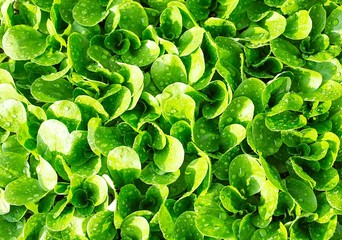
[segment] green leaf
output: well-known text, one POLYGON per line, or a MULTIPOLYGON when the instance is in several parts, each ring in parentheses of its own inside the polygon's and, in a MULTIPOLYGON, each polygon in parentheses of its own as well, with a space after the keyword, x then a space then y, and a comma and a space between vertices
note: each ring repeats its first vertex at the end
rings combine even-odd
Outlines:
POLYGON ((251 24, 245 31, 241 33, 241 36, 243 40, 249 41, 254 44, 257 44, 265 42, 269 39, 269 32, 263 28, 253 24, 251 24))
POLYGON ((210 17, 204 22, 204 26, 203 26, 206 31, 210 33, 213 38, 216 38, 217 36, 234 37, 236 34, 236 29, 235 25, 231 22, 225 19, 210 17))
POLYGON ((182 58, 182 56, 186 56, 190 54, 198 48, 201 44, 204 32, 204 30, 202 28, 198 27, 194 27, 184 32, 180 37, 178 41, 178 46, 179 54, 182 58))
POLYGON ((326 192, 325 192, 318 194, 317 197, 318 206, 316 212, 318 215, 316 222, 321 223, 326 223, 336 214, 336 210, 332 208, 332 207, 327 200, 326 196, 326 192))
POLYGON ((77 32, 74 32, 68 36, 68 38, 67 55, 69 60, 76 72, 80 74, 88 73, 88 71, 86 68, 90 61, 89 57, 84 57, 87 56, 87 50, 89 46, 89 42, 87 38, 81 34, 77 32))
POLYGON ((320 160, 320 164, 321 168, 326 170, 333 166, 334 162, 335 162, 339 151, 340 141, 337 136, 337 135, 331 132, 325 132, 322 137, 322 140, 328 142, 329 144, 329 149, 327 153, 324 158, 320 160))
POLYGON ((342 7, 340 6, 333 9, 333 10, 330 14, 326 20, 326 27, 324 31, 329 37, 330 42, 339 46, 342 46, 342 35, 340 30, 342 25, 342 21, 340 21, 342 13, 342 7))
POLYGON ((174 222, 173 217, 174 219, 172 208, 171 210, 172 204, 175 201, 171 200, 166 200, 165 203, 162 204, 158 213, 158 223, 164 238, 166 239, 171 238, 172 235, 174 230, 174 222))
POLYGON ((312 21, 312 29, 310 33, 310 36, 314 36, 318 35, 323 31, 326 26, 326 11, 323 6, 324 5, 319 4, 315 4, 317 5, 312 6, 309 11, 310 17, 312 21))
POLYGON ((220 192, 224 186, 216 183, 211 186, 211 187, 205 195, 202 195, 197 198, 195 203, 196 221, 196 225, 198 229, 203 235, 211 237, 230 238, 234 237, 232 226, 233 221, 235 220, 234 217, 228 215, 226 211, 222 208, 219 201, 216 200, 220 197, 220 192))
POLYGON ((82 119, 80 129, 85 129, 85 128, 89 121, 92 117, 100 117, 103 121, 107 120, 109 116, 108 114, 100 103, 95 99, 90 96, 84 95, 79 95, 81 96, 77 96, 74 102, 78 107, 81 112, 82 119))
POLYGON ((120 189, 120 192, 117 199, 117 210, 118 212, 121 216, 121 218, 124 218, 135 211, 139 210, 139 205, 142 199, 142 197, 140 191, 132 184, 128 184, 126 185, 120 189))
POLYGON ((302 209, 306 212, 314 212, 317 208, 317 200, 315 195, 313 191, 308 185, 301 181, 297 179, 293 178, 289 178, 287 179, 286 180, 286 185, 288 192, 302 209))
POLYGON ((214 152, 218 150, 219 150, 219 148, 220 142, 218 141, 220 137, 218 130, 218 126, 211 120, 206 119, 202 117, 195 122, 195 123, 193 127, 193 136, 194 142, 198 147, 204 151, 209 152, 214 152))
POLYGON ((174 172, 178 170, 183 163, 184 159, 184 150, 182 145, 180 141, 172 136, 166 135, 166 146, 161 150, 157 150, 154 152, 153 159, 154 163, 158 166, 159 169, 165 172, 174 172))
POLYGON ((107 166, 110 173, 117 187, 123 186, 127 184, 132 183, 140 176, 141 170, 141 163, 138 155, 132 148, 124 146, 120 146, 115 148, 108 153, 107 162, 107 166))
POLYGON ((122 119, 133 127, 135 127, 139 128, 144 124, 148 122, 151 122, 155 120, 161 116, 161 111, 160 104, 150 93, 146 92, 142 92, 141 96, 135 107, 135 108, 130 111, 126 111, 121 117, 122 119))
POLYGON ((286 188, 285 188, 283 180, 280 177, 279 173, 275 167, 267 162, 261 155, 260 158, 259 158, 261 166, 263 167, 267 178, 274 186, 283 191, 285 191, 286 188))
POLYGON ((46 191, 50 191, 54 189, 57 184, 58 177, 55 170, 54 169, 50 164, 49 162, 42 158, 41 159, 40 157, 38 167, 37 165, 36 170, 40 187, 46 191))
POLYGON ((66 205, 66 200, 64 199, 60 201, 59 201, 47 215, 46 220, 46 224, 47 228, 53 231, 61 231, 67 228, 70 223, 72 220, 74 213, 75 207, 66 205))
POLYGON ((314 222, 309 225, 309 231, 310 235, 312 238, 323 239, 331 239, 332 235, 333 236, 336 229, 337 223, 338 223, 337 216, 333 216, 329 221, 329 222, 323 224, 321 223, 314 222))
POLYGON ((0 143, 1 143, 5 142, 10 135, 10 132, 2 128, 0 128, 0 143))
POLYGON ((266 17, 262 19, 260 23, 262 27, 268 31, 268 33, 269 31, 268 40, 271 40, 277 38, 282 34, 283 34, 286 28, 286 20, 284 16, 275 11, 270 11, 266 16, 266 17))
POLYGON ((158 125, 152 123, 148 125, 148 133, 150 134, 152 142, 150 145, 154 148, 160 150, 161 150, 166 146, 167 140, 166 136, 163 131, 158 125))
POLYGON ((62 60, 66 57, 65 54, 59 51, 57 51, 52 48, 47 48, 44 53, 37 57, 31 60, 35 63, 44 66, 50 66, 59 64, 62 60))
POLYGON ((187 185, 188 193, 186 194, 194 192, 200 185, 204 179, 207 173, 208 169, 208 164, 206 159, 201 157, 199 158, 194 160, 187 165, 185 172, 185 180, 187 185))
POLYGON ((331 206, 338 210, 342 210, 342 201, 340 197, 341 195, 342 187, 342 183, 340 179, 340 182, 332 189, 326 192, 326 196, 327 200, 331 206))
POLYGON ((0 215, 4 215, 9 213, 10 211, 10 205, 6 200, 4 196, 4 191, 1 187, 0 189, 0 215))
POLYGON ((130 1, 128 2, 124 2, 119 6, 120 14, 120 20, 119 24, 120 28, 126 29, 131 31, 135 33, 137 36, 141 37, 143 30, 148 26, 149 22, 148 17, 144 9, 138 2, 130 1))
POLYGON ((258 207, 259 214, 264 220, 268 219, 272 217, 277 207, 278 199, 278 191, 277 187, 272 184, 271 181, 266 181, 262 187, 261 190, 261 197, 260 201, 261 203, 258 207))
POLYGON ((240 144, 246 137, 246 130, 242 125, 238 124, 232 124, 227 126, 222 130, 222 131, 220 135, 220 143, 221 147, 224 151, 224 152, 240 144))
POLYGON ((4 83, 12 85, 14 87, 15 87, 15 83, 12 76, 8 71, 4 69, 0 69, 0 74, 1 78, 0 82, 1 84, 4 83))
POLYGON ((125 86, 124 86, 117 84, 112 84, 108 89, 105 95, 101 98, 99 100, 106 112, 108 112, 109 116, 108 122, 118 117, 126 111, 130 107, 131 103, 132 94, 130 90, 125 86))
POLYGON ((6 130, 12 132, 17 132, 22 124, 24 124, 27 120, 26 110, 23 104, 17 100, 11 99, 6 100, 0 101, 0 127, 1 127, 6 130))
POLYGON ((338 99, 342 94, 342 88, 341 84, 331 80, 329 80, 323 84, 317 89, 313 91, 304 93, 300 93, 300 94, 305 101, 329 101, 338 99))
POLYGON ((275 216, 279 216, 285 214, 291 214, 295 207, 295 203, 292 197, 285 191, 284 192, 280 191, 278 197, 278 203, 277 208, 274 214, 275 216))
POLYGON ((226 186, 220 190, 220 201, 221 201, 224 208, 233 213, 237 213, 243 210, 243 205, 245 202, 246 198, 242 196, 238 189, 237 190, 234 186, 228 185, 230 186, 226 186))
POLYGON ((300 95, 296 93, 292 92, 288 93, 286 93, 275 106, 273 106, 271 110, 266 115, 271 117, 277 114, 284 112, 288 110, 293 111, 299 111, 301 108, 304 102, 300 95))
POLYGON ((193 122, 196 109, 196 103, 194 99, 196 97, 189 96, 195 91, 191 87, 182 83, 177 82, 170 85, 164 89, 161 95, 161 100, 162 114, 164 118, 168 121, 173 124, 181 120, 185 120, 189 123, 193 122))
POLYGON ((40 233, 41 229, 45 227, 46 219, 46 214, 42 213, 37 213, 35 214, 30 216, 24 227, 24 238, 28 239, 32 238, 31 239, 39 238, 40 233))
POLYGON ((155 169, 158 168, 152 164, 154 163, 150 163, 146 166, 145 166, 141 173, 140 178, 140 180, 147 184, 151 184, 168 185, 175 182, 179 177, 180 175, 180 171, 178 170, 174 172, 168 172, 161 174, 159 173, 160 169, 155 169))
POLYGON ((170 135, 178 139, 183 145, 184 147, 191 139, 191 127, 188 122, 181 120, 172 125, 172 126, 170 130, 170 135))
POLYGON ((300 92, 304 92, 304 93, 313 91, 317 89, 321 86, 322 82, 322 77, 320 73, 308 69, 302 68, 293 68, 292 71, 294 75, 294 77, 292 87, 295 91, 300 92))
POLYGON ((241 219, 241 221, 239 225, 238 234, 240 239, 243 240, 247 240, 251 238, 253 234, 257 229, 253 224, 252 221, 252 214, 250 213, 246 215, 241 219))
POLYGON ((265 173, 263 169, 258 162, 257 159, 245 154, 241 154, 243 155, 239 155, 233 159, 229 166, 229 181, 232 186, 239 190, 243 196, 251 196, 259 192, 262 188, 266 181, 265 177, 266 177, 265 173))
POLYGON ((0 216, 0 226, 2 230, 2 234, 1 238, 4 239, 9 239, 13 238, 14 239, 18 239, 22 232, 25 225, 21 221, 15 222, 10 222, 6 220, 3 216, 0 216))
POLYGON ((121 236, 123 240, 125 238, 130 239, 138 239, 147 240, 149 237, 150 228, 149 224, 145 218, 138 216, 131 216, 133 217, 129 217, 124 220, 121 226, 121 236))
POLYGON ((264 238, 267 239, 275 238, 280 240, 284 240, 288 239, 288 234, 286 228, 283 224, 282 222, 276 222, 272 223, 265 228, 259 229, 254 232, 251 239, 253 240, 262 239, 264 238))
POLYGON ((91 149, 96 155, 100 156, 101 154, 105 156, 107 156, 110 151, 116 147, 119 147, 123 142, 121 137, 117 129, 113 127, 108 127, 102 126, 102 122, 100 118, 92 118, 88 123, 88 134, 87 138, 91 149))
POLYGON ((136 66, 122 63, 118 63, 121 68, 118 72, 123 76, 125 80, 124 85, 130 90, 132 98, 128 110, 130 110, 134 108, 140 97, 143 89, 143 85, 144 77, 143 72, 136 66))
POLYGON ((77 21, 80 25, 85 26, 93 26, 102 21, 107 16, 108 12, 105 7, 102 6, 98 1, 84 0, 79 0, 76 4, 72 10, 72 15, 76 22, 77 21))
POLYGON ((185 94, 181 94, 174 96, 170 95, 167 91, 163 91, 161 98, 163 98, 161 100, 162 114, 166 120, 167 120, 171 123, 175 123, 181 120, 185 120, 189 123, 193 122, 196 104, 194 100, 189 96, 185 94))
MULTIPOLYGON (((125 29, 119 29, 112 32, 107 36, 105 37, 104 41, 104 45, 115 53, 121 55, 127 54, 129 50, 136 50, 140 48, 141 46, 141 41, 137 35, 133 32, 125 29), (113 44, 114 41, 117 44, 113 44)), ((101 42, 100 45, 102 44, 101 42)))
POLYGON ((183 26, 185 29, 189 29, 197 25, 195 20, 188 9, 187 10, 186 5, 180 2, 176 1, 170 1, 170 3, 166 6, 170 7, 174 7, 173 6, 177 7, 180 11, 182 15, 182 18, 183 26))
POLYGON ((180 58, 176 55, 168 54, 164 54, 164 55, 155 60, 152 65, 150 73, 153 81, 160 91, 161 90, 162 90, 169 85, 170 85, 175 82, 180 82, 187 83, 187 75, 185 67, 180 58))
POLYGON ((64 156, 64 158, 67 163, 73 165, 70 167, 76 167, 84 165, 88 160, 88 158, 92 155, 88 156, 90 152, 90 147, 87 141, 87 131, 78 130, 74 130, 69 136, 70 146, 64 156))
POLYGON ((322 191, 328 191, 332 189, 338 185, 340 178, 338 174, 338 171, 334 168, 330 168, 326 170, 321 169, 319 172, 313 172, 311 175, 311 176, 316 182, 315 190, 316 189, 322 191))
POLYGON ((307 119, 303 116, 291 111, 285 111, 272 116, 266 116, 265 121, 266 127, 272 131, 291 130, 297 129, 303 127, 307 124, 307 119))
POLYGON ((242 29, 246 27, 250 24, 250 21, 247 15, 247 11, 250 5, 253 1, 249 0, 245 0, 247 1, 233 1, 228 3, 228 7, 229 5, 233 10, 230 15, 229 17, 230 21, 232 21, 238 30, 242 29))
POLYGON ((96 45, 92 45, 87 49, 87 53, 90 58, 102 66, 107 69, 110 69, 110 62, 109 64, 110 59, 112 56, 110 52, 104 48, 100 46, 96 45))
POLYGON ((280 38, 279 38, 272 40, 270 43, 272 53, 282 62, 290 66, 296 67, 300 67, 304 65, 305 61, 302 59, 301 54, 297 47, 288 41, 285 40, 280 38))
POLYGON ((293 40, 300 40, 305 38, 309 35, 312 28, 312 21, 310 17, 309 12, 305 10, 300 10, 291 15, 287 18, 286 29, 284 33, 285 36, 293 40))
POLYGON ((171 6, 164 9, 160 16, 160 28, 163 33, 163 37, 164 37, 171 40, 176 39, 181 35, 182 31, 182 16, 180 10, 175 6, 171 6))
POLYGON ((34 58, 44 53, 46 46, 46 36, 29 26, 25 25, 17 25, 8 29, 4 35, 2 39, 2 46, 4 51, 11 59, 16 60, 29 60, 34 58))
POLYGON ((255 114, 259 113, 263 111, 265 107, 263 104, 262 96, 266 86, 261 80, 255 78, 251 78, 243 81, 238 87, 235 91, 234 94, 235 97, 242 96, 248 97, 253 102, 255 109, 255 114))
POLYGON ((79 1, 68 0, 64 0, 63 2, 62 0, 59 6, 59 12, 62 19, 66 22, 70 24, 72 24, 74 22, 73 13, 72 15, 72 10, 74 7, 78 2, 79 1))
POLYGON ((41 78, 37 78, 33 83, 31 87, 31 93, 34 98, 39 101, 43 102, 52 103, 59 100, 70 100, 72 97, 73 86, 70 82, 64 79, 59 79, 52 81, 46 81, 41 78))
POLYGON ((205 71, 205 61, 203 52, 200 47, 196 49, 198 50, 196 50, 190 54, 184 57, 182 57, 182 60, 187 70, 188 74, 188 81, 191 86, 193 84, 200 80, 205 71))
POLYGON ((320 160, 326 156, 329 148, 329 143, 325 141, 318 141, 311 144, 310 145, 310 155, 308 156, 302 156, 302 158, 307 160, 312 161, 320 160))
POLYGON ((36 179, 23 176, 13 181, 6 186, 5 191, 5 197, 6 201, 12 205, 19 205, 17 206, 24 205, 29 203, 33 203, 41 199, 47 192, 43 189, 41 187, 39 183, 36 179))
POLYGON ((209 99, 208 103, 205 104, 202 109, 203 116, 208 119, 212 119, 220 115, 226 108, 232 97, 232 93, 230 88, 227 89, 226 85, 223 82, 219 81, 211 81, 202 91, 208 95, 209 99))
POLYGON ((48 11, 50 11, 53 4, 53 0, 32 0, 32 2, 44 11, 50 12, 48 11))
POLYGON ((4 187, 8 184, 14 180, 19 178, 28 174, 27 156, 20 155, 17 153, 1 153, 0 156, 0 187, 4 187))
POLYGON ((57 120, 52 119, 43 122, 40 126, 38 131, 37 142, 37 150, 42 156, 45 160, 51 161, 59 154, 67 153, 69 146, 69 133, 67 128, 64 124, 57 120))
POLYGON ((225 238, 231 238, 234 236, 232 228, 232 224, 234 220, 234 218, 223 212, 219 212, 214 210, 212 212, 208 210, 208 211, 202 213, 198 213, 196 217, 196 225, 199 231, 204 235, 209 237, 218 238, 216 237, 225 238))
POLYGON ((55 102, 51 105, 49 107, 46 111, 47 117, 50 119, 56 119, 65 124, 70 132, 77 129, 82 119, 80 110, 76 104, 70 101, 66 100, 60 100, 62 101, 57 101, 55 102))
MULTIPOLYGON (((93 157, 89 159, 84 157, 83 159, 79 159, 81 160, 76 162, 78 163, 71 166, 71 171, 74 175, 78 175, 85 178, 92 176, 98 173, 100 173, 99 172, 101 168, 101 159, 98 157, 93 157), (82 165, 77 165, 77 164, 81 164, 82 165), (84 162, 85 160, 85 163, 81 163, 84 162)), ((75 160, 75 158, 72 159, 75 160)))
POLYGON ((112 239, 116 236, 117 232, 117 231, 114 226, 113 221, 113 213, 109 211, 100 211, 94 215, 90 218, 87 224, 87 233, 91 240, 92 239, 104 240, 107 239, 112 239))
POLYGON ((258 114, 248 126, 247 129, 247 140, 249 144, 255 152, 261 152, 264 157, 269 156, 277 152, 281 146, 282 142, 280 132, 276 132, 269 130, 267 126, 266 125, 266 116, 263 114, 258 114))
POLYGON ((151 188, 150 186, 146 192, 145 197, 145 199, 141 202, 140 206, 143 208, 146 208, 151 211, 154 212, 158 212, 161 206, 166 200, 168 198, 169 190, 167 186, 151 186, 151 188))
POLYGON ((238 97, 234 97, 232 101, 221 115, 219 119, 219 128, 221 132, 226 126, 231 124, 234 123, 240 124, 245 127, 246 127, 249 122, 253 119, 254 113, 254 104, 249 98, 242 96, 238 97))
POLYGON ((2 145, 2 152, 17 153, 23 155, 24 157, 29 155, 27 151, 18 141, 16 137, 16 135, 10 135, 2 145))
POLYGON ((187 211, 183 213, 177 218, 177 219, 175 223, 175 229, 174 233, 173 238, 178 239, 187 239, 192 238, 199 239, 199 240, 204 238, 201 232, 199 232, 198 227, 197 229, 195 221, 196 215, 196 213, 191 211, 187 211))
POLYGON ((84 181, 82 188, 87 192, 87 193, 89 200, 93 203, 95 207, 100 205, 101 204, 107 199, 108 191, 108 187, 104 178, 98 175, 94 175, 89 177, 84 181))
POLYGON ((219 36, 215 39, 217 53, 214 55, 218 55, 219 61, 215 59, 214 63, 218 72, 228 83, 232 89, 236 89, 236 88, 240 82, 240 74, 239 70, 241 67, 241 62, 242 64, 241 58, 242 50, 241 46, 237 42, 230 38, 219 36))
POLYGON ((135 49, 131 49, 124 54, 122 56, 122 61, 129 64, 135 65, 139 67, 144 67, 149 65, 155 61, 158 57, 160 53, 160 49, 158 45, 153 41, 147 40, 143 40, 145 41, 141 41, 141 45, 139 48, 135 49))
POLYGON ((210 7, 210 1, 205 1, 200 3, 196 1, 192 0, 190 0, 186 2, 186 6, 190 11, 193 16, 196 20, 203 20, 207 18, 208 18, 209 12, 210 12, 208 8, 210 7))
POLYGON ((242 153, 240 146, 236 146, 236 147, 230 149, 220 156, 219 160, 213 164, 213 172, 215 176, 216 177, 221 180, 228 180, 229 178, 228 173, 229 169, 228 167, 231 161, 237 156, 242 153))

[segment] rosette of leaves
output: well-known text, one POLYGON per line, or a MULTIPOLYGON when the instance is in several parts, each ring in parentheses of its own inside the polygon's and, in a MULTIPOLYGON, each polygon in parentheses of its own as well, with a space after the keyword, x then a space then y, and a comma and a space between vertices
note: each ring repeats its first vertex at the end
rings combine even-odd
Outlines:
POLYGON ((80 214, 86 216, 92 213, 95 207, 100 205, 106 200, 108 193, 106 181, 101 177, 97 175, 93 175, 85 179, 80 179, 76 177, 71 179, 70 186, 71 196, 71 200, 70 200, 72 204, 80 214))
POLYGON ((92 0, 31 0, 0 0, 0 228, 4 239, 291 239, 341 239, 341 190, 342 132, 341 1, 259 0, 230 1, 220 0, 189 1, 155 0, 134 1, 92 0))

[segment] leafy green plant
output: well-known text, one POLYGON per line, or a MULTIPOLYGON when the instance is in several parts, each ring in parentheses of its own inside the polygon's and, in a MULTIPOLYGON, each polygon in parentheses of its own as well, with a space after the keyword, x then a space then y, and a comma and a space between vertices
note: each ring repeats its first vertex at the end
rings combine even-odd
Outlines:
POLYGON ((140 0, 0 0, 0 224, 0 239, 171 239, 334 239, 342 239, 342 52, 342 8, 340 0, 230 0, 140 0))

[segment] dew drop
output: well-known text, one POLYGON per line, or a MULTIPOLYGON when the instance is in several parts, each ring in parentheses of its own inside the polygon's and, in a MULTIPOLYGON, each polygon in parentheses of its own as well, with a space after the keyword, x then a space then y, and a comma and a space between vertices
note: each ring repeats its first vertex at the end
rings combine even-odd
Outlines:
POLYGON ((241 168, 240 167, 238 174, 239 177, 243 177, 245 175, 245 171, 241 168))

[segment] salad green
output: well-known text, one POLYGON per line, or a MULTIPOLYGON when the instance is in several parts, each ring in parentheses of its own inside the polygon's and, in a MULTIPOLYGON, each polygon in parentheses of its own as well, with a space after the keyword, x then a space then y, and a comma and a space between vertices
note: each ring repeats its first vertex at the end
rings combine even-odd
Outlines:
POLYGON ((339 240, 342 236, 342 0, 68 0, 0 0, 0 239, 78 239, 82 240, 121 239, 178 239, 292 239, 339 240))

